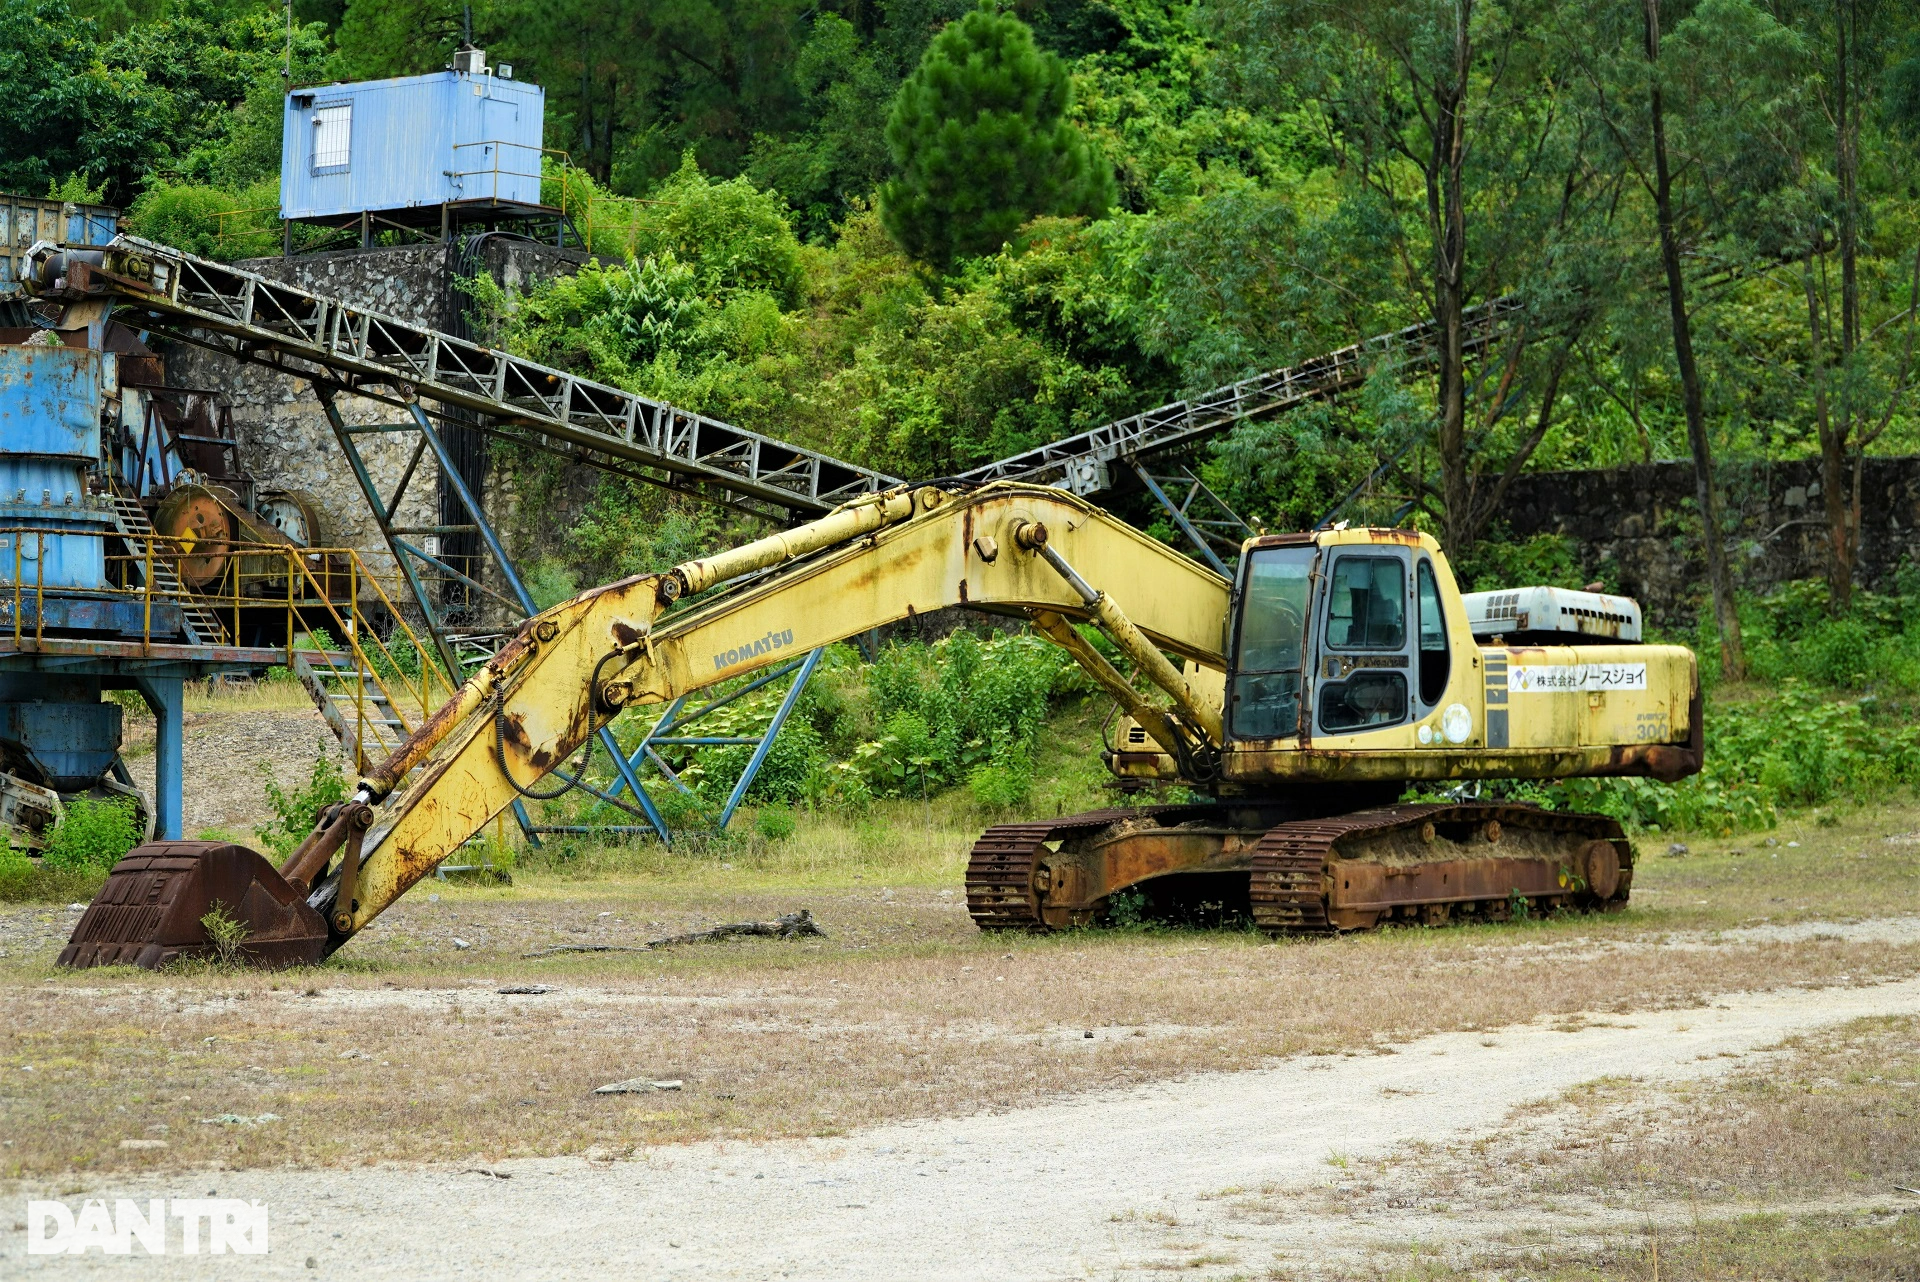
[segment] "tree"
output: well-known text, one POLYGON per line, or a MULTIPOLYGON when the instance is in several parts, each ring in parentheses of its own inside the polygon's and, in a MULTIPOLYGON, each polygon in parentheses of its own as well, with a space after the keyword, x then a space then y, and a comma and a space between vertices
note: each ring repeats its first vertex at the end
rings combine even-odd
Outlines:
POLYGON ((1808 375, 1821 463, 1821 487, 1828 542, 1828 596, 1830 612, 1839 616, 1850 608, 1859 550, 1864 453, 1889 429, 1914 378, 1916 304, 1920 304, 1920 250, 1906 273, 1895 255, 1872 253, 1870 212, 1862 191, 1861 154, 1863 130, 1875 113, 1889 53, 1905 32, 1896 0, 1810 0, 1798 8, 1796 28, 1825 64, 1814 97, 1832 163, 1823 167, 1813 155, 1790 157, 1805 165, 1807 191, 1803 194, 1799 252, 1809 346, 1808 375))
MULTIPOLYGON (((1341 183, 1346 227, 1378 237, 1377 262, 1391 265, 1392 316, 1403 323, 1423 313, 1435 323, 1435 387, 1432 423, 1438 484, 1411 477, 1416 499, 1436 518, 1449 550, 1464 554, 1491 518, 1510 483, 1552 428, 1554 400, 1583 312, 1563 305, 1564 290, 1546 285, 1564 272, 1560 248, 1595 207, 1608 175, 1594 173, 1541 32, 1553 29, 1557 11, 1534 0, 1219 0, 1207 10, 1223 49, 1221 73, 1268 114, 1317 122, 1341 183), (1517 289, 1528 293, 1535 312, 1475 377, 1470 368, 1469 308, 1517 289), (1530 428, 1514 430, 1511 420, 1537 383, 1540 403, 1530 428), (1530 344, 1528 334, 1551 326, 1559 341, 1530 344)), ((1299 268, 1321 288, 1366 296, 1381 286, 1334 260, 1335 273, 1307 260, 1299 268)), ((1405 426, 1380 441, 1379 452, 1396 457, 1408 449, 1405 426)))
POLYGON ((1804 127, 1805 48, 1795 34, 1749 0, 1705 0, 1669 27, 1658 0, 1594 7, 1594 26, 1579 37, 1591 55, 1582 65, 1592 90, 1595 119, 1617 148, 1610 162, 1629 172, 1651 209, 1667 308, 1667 326, 1679 381, 1723 674, 1732 680, 1745 678, 1746 660, 1727 553, 1708 417, 1706 385, 1696 351, 1695 317, 1685 268, 1689 258, 1713 252, 1723 273, 1768 268, 1779 200, 1792 194, 1793 172, 1780 162, 1782 141, 1804 127))
MULTIPOLYGON (((113 204, 128 204, 157 177, 248 183, 279 169, 281 70, 286 34, 280 11, 235 5, 230 13, 215 5, 183 6, 181 12, 130 26, 105 42, 91 19, 76 16, 65 0, 0 0, 0 189, 39 195, 52 183, 79 172, 113 204)), ((326 55, 322 33, 301 27, 294 32, 295 74, 320 71, 326 55)))
POLYGON ((1117 196, 1110 168, 1065 116, 1072 102, 1067 70, 1059 58, 1036 47, 1030 29, 1016 17, 995 13, 989 0, 937 36, 894 100, 885 131, 889 150, 902 174, 881 189, 882 212, 887 228, 910 255, 943 271, 957 258, 995 251, 1022 225, 1040 214, 1104 215, 1117 196))

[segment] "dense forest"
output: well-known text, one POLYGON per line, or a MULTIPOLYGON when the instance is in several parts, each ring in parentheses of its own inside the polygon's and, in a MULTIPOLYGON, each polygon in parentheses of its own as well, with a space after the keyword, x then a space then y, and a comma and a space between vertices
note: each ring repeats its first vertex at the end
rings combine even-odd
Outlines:
MULTIPOLYGON (((1464 555, 1496 533, 1505 485, 1524 468, 1820 456, 1834 610, 1847 608, 1860 519, 1854 473, 1861 455, 1915 450, 1911 397, 1920 252, 1912 150, 1920 132, 1920 19, 1895 0, 1607 0, 1578 6, 1522 0, 1034 0, 975 8, 964 0, 665 0, 645 7, 586 0, 292 0, 0 0, 0 188, 122 203, 144 233, 227 258, 275 249, 280 103, 285 85, 438 70, 465 36, 547 90, 548 191, 590 238, 600 264, 524 299, 481 290, 498 341, 736 422, 915 477, 931 476, 1418 320, 1439 322, 1439 360, 1415 377, 1391 368, 1340 402, 1245 426, 1211 448, 1202 472, 1254 524, 1296 526, 1381 468, 1350 515, 1421 521, 1464 555), (1525 309, 1497 343, 1476 352, 1467 323, 1476 305, 1511 296, 1525 309)), ((639 534, 608 518, 583 528, 584 574, 622 571, 703 533, 684 512, 639 534)), ((1725 625, 1733 610, 1711 487, 1699 516, 1725 625)))

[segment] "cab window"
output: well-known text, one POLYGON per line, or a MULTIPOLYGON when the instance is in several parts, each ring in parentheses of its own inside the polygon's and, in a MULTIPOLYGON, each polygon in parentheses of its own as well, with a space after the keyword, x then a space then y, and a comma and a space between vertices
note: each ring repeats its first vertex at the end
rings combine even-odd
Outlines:
POLYGON ((1408 560, 1404 554, 1344 554, 1334 560, 1328 577, 1324 607, 1325 643, 1320 652, 1315 695, 1318 725, 1322 732, 1346 734, 1401 724, 1409 717, 1410 687, 1408 560))
POLYGON ((1406 596, 1404 564, 1396 557, 1345 556, 1336 561, 1329 587, 1328 645, 1338 649, 1398 650, 1404 646, 1406 633, 1406 596))
POLYGON ((1430 561, 1423 558, 1418 563, 1416 574, 1419 643, 1418 670, 1419 691, 1421 703, 1431 708, 1444 697, 1450 673, 1450 663, 1445 621, 1434 569, 1430 561))

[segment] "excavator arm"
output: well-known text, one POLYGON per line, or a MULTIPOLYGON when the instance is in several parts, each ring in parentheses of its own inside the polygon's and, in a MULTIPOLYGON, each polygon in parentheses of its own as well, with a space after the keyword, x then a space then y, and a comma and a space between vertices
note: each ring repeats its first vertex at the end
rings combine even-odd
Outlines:
POLYGON ((361 781, 351 801, 329 811, 280 872, 327 919, 333 947, 352 936, 532 785, 574 754, 624 707, 663 703, 882 625, 953 605, 1030 618, 1089 670, 1169 752, 1191 761, 1214 757, 1220 748, 1220 697, 1190 686, 1162 651, 1207 667, 1221 668, 1230 585, 1212 572, 1062 490, 1004 483, 960 494, 926 486, 867 497, 811 523, 702 560, 590 590, 527 621, 513 640, 395 754, 361 781), (1092 621, 1170 698, 1168 709, 1146 699, 1070 625, 1092 621))

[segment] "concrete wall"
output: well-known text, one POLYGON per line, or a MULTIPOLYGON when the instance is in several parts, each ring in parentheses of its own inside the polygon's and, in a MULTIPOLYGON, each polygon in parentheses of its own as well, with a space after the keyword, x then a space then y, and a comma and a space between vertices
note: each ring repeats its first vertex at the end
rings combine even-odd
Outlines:
MULTIPOLYGON (((1586 568, 1638 600, 1663 621, 1685 620, 1706 591, 1691 463, 1671 462, 1607 470, 1529 474, 1516 480, 1502 514, 1517 537, 1548 533, 1571 537, 1586 568)), ((1818 462, 1723 465, 1719 470, 1726 511, 1728 545, 1737 579, 1750 590, 1763 591, 1784 581, 1825 576, 1828 557, 1818 462)), ((1920 559, 1920 457, 1867 459, 1862 476, 1863 532, 1858 582, 1885 591, 1903 560, 1920 559)))
MULTIPOLYGON (((232 400, 243 462, 265 488, 305 491, 314 497, 329 524, 329 541, 358 549, 394 593, 397 571, 353 477, 340 454, 309 383, 199 349, 182 346, 167 353, 169 382, 225 392, 232 400)), ((461 300, 451 289, 451 246, 430 244, 246 261, 237 266, 415 324, 451 329, 461 300)), ((486 270, 503 286, 522 287, 576 271, 586 255, 521 241, 490 239, 482 243, 481 260, 486 270)), ((383 495, 391 495, 418 439, 411 434, 368 435, 358 437, 369 471, 383 495)), ((439 473, 430 453, 417 469, 396 518, 401 525, 438 525, 439 473)), ((402 421, 400 410, 361 397, 341 396, 342 416, 353 426, 402 421)), ((491 512, 495 499, 482 493, 491 512)))

